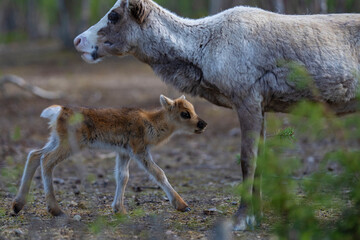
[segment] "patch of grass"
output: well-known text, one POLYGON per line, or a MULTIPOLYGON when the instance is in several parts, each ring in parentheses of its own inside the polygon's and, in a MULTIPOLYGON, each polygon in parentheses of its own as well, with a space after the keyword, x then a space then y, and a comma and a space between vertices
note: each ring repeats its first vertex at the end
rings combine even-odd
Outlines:
POLYGON ((17 141, 21 140, 22 136, 21 132, 21 128, 19 126, 15 126, 13 130, 12 131, 11 138, 13 142, 17 142, 17 141))
POLYGON ((238 207, 237 205, 233 205, 226 203, 224 204, 218 205, 216 208, 221 211, 224 216, 231 216, 238 207))
POLYGON ((134 210, 130 212, 129 216, 134 218, 138 218, 142 217, 146 215, 145 211, 141 208, 138 208, 134 209, 134 210))
POLYGON ((203 221, 204 220, 200 219, 194 217, 192 218, 191 218, 185 223, 187 227, 193 230, 195 230, 202 227, 206 225, 205 221, 207 222, 210 220, 207 218, 203 221))
POLYGON ((0 207, 0 218, 2 218, 6 216, 6 210, 2 207, 0 207))
POLYGON ((7 191, 14 195, 17 193, 17 187, 13 186, 9 186, 7 189, 9 190, 7 191))
POLYGON ((119 214, 108 216, 100 216, 96 218, 96 220, 88 224, 88 228, 91 233, 97 235, 101 233, 110 229, 114 229, 118 226, 127 223, 131 220, 131 218, 135 219, 140 218, 146 215, 145 211, 141 208, 137 208, 130 212, 129 215, 119 214))
POLYGON ((96 175, 94 174, 88 174, 86 178, 88 182, 92 183, 93 182, 96 180, 96 175))
POLYGON ((106 224, 107 222, 105 217, 101 216, 102 217, 99 217, 93 222, 89 224, 89 231, 94 234, 97 235, 102 232, 105 228, 107 224, 106 224))
POLYGON ((235 158, 236 156, 236 160, 237 164, 239 164, 240 166, 241 162, 241 155, 240 154, 236 154, 235 158))
POLYGON ((13 31, 5 34, 1 34, 0 37, 0 43, 9 44, 9 43, 18 42, 23 42, 27 40, 28 38, 27 34, 25 32, 19 31, 13 31))
POLYGON ((139 233, 139 238, 142 239, 149 239, 149 235, 150 236, 148 231, 146 230, 144 230, 139 233))
POLYGON ((182 230, 186 229, 187 225, 184 223, 180 221, 175 221, 173 222, 172 223, 172 229, 178 230, 179 231, 184 231, 182 230))

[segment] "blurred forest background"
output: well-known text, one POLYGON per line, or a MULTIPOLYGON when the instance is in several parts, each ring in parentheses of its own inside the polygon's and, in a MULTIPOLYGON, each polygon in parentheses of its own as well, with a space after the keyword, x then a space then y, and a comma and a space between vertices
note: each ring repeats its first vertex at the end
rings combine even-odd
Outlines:
MULTIPOLYGON (((116 0, 0 0, 0 200, 0 239, 154 239, 216 239, 211 237, 214 233, 227 231, 216 227, 220 219, 230 219, 238 207, 241 190, 241 168, 238 164, 241 134, 235 112, 215 106, 199 98, 191 98, 199 115, 209 123, 208 131, 198 136, 178 136, 152 152, 158 165, 165 169, 170 181, 192 208, 191 212, 184 214, 171 209, 162 190, 150 181, 145 173, 133 163, 125 199, 130 217, 112 215, 111 207, 115 188, 113 173, 113 162, 115 155, 107 152, 86 152, 57 167, 54 182, 59 202, 73 220, 66 224, 47 214, 40 170, 35 175, 27 206, 18 217, 12 216, 10 205, 19 185, 27 154, 31 149, 42 146, 48 136, 48 131, 45 120, 40 120, 39 115, 44 108, 54 104, 99 107, 140 106, 146 108, 159 107, 158 96, 163 93, 171 97, 179 97, 179 93, 159 80, 150 67, 131 58, 110 58, 96 65, 86 64, 73 47, 73 38, 103 17, 116 0), (61 97, 54 99, 32 96, 22 89, 34 91, 36 87, 61 93, 61 97), (21 91, 15 86, 4 86, 3 76, 13 74, 25 79, 21 91)), ((359 114, 334 119, 326 106, 302 103, 293 110, 293 115, 267 114, 267 140, 257 165, 263 169, 264 217, 262 225, 252 231, 232 232, 234 239, 360 239, 360 125, 359 114)), ((155 0, 160 5, 182 16, 193 18, 200 18, 237 5, 247 5, 287 14, 303 14, 360 12, 360 0, 155 0)), ((290 76, 308 83, 309 75, 301 66, 293 65, 290 76)))
MULTIPOLYGON (((29 41, 49 39, 58 40, 64 48, 72 48, 72 41, 74 36, 99 20, 107 11, 114 4, 115 0, 0 0, 0 44, 3 44, 22 41, 29 41)), ((225 9, 238 5, 242 5, 255 6, 276 12, 291 14, 339 13, 344 12, 360 12, 360 0, 195 0, 156 0, 157 3, 185 17, 198 18, 213 14, 225 9)))

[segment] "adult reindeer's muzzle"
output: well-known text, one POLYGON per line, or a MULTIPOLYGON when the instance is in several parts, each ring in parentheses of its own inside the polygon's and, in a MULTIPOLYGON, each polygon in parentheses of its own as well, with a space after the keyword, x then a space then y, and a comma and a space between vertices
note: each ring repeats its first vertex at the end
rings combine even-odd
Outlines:
POLYGON ((86 32, 78 36, 74 39, 74 45, 77 51, 78 51, 83 54, 81 54, 82 59, 88 63, 95 63, 99 61, 100 60, 100 56, 98 52, 98 46, 96 45, 91 44, 89 40, 85 35, 86 32))
POLYGON ((111 15, 113 21, 114 16, 110 14, 116 9, 120 7, 122 1, 118 0, 115 4, 109 11, 98 23, 94 25, 84 32, 77 36, 74 40, 74 45, 77 51, 81 53, 81 58, 88 63, 95 63, 99 62, 102 58, 106 56, 106 54, 103 48, 99 42, 99 31, 107 27, 109 19, 109 15, 111 15))

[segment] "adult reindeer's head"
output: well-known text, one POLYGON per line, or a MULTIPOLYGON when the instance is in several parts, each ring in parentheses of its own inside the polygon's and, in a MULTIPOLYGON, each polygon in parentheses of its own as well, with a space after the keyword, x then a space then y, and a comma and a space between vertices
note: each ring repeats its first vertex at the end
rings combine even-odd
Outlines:
POLYGON ((118 0, 106 15, 96 24, 78 36, 74 40, 74 44, 77 50, 82 53, 82 58, 89 63, 96 63, 106 56, 113 55, 122 56, 131 53, 135 48, 137 44, 137 40, 141 37, 141 28, 150 12, 148 4, 148 0, 118 0))

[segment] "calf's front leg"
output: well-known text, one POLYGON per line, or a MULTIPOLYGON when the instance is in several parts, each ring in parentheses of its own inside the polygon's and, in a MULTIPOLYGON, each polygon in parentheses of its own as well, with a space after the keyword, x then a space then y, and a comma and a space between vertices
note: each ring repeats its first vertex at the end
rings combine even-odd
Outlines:
POLYGON ((180 196, 173 188, 169 182, 164 172, 153 160, 151 155, 149 151, 137 154, 135 154, 131 157, 136 160, 139 165, 146 170, 157 184, 163 189, 172 205, 179 211, 186 212, 191 210, 185 202, 180 196))
POLYGON ((122 214, 126 214, 126 210, 124 206, 124 196, 125 190, 129 177, 129 167, 130 159, 129 154, 125 153, 117 153, 116 158, 115 174, 116 184, 116 191, 113 203, 112 204, 113 211, 116 213, 118 212, 122 214))

